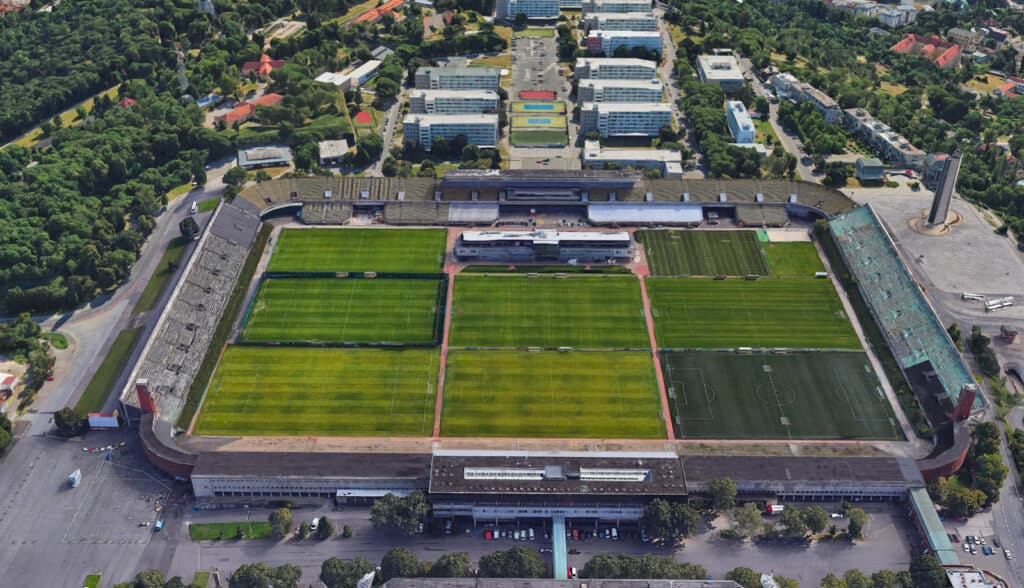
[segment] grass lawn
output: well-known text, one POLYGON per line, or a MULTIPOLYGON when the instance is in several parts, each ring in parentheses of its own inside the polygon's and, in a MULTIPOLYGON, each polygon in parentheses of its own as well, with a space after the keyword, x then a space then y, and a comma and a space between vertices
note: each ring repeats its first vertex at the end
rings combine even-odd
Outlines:
POLYGON ((189 525, 190 538, 194 541, 210 541, 239 539, 238 534, 239 527, 242 531, 242 540, 254 540, 271 538, 272 529, 269 522, 229 522, 227 523, 193 523, 189 525))
POLYGON ((774 146, 779 145, 779 141, 774 129, 769 120, 763 119, 756 119, 753 121, 755 126, 755 143, 768 144, 774 146))
POLYGON ((706 276, 726 275, 743 276, 751 274, 768 276, 768 269, 754 231, 707 230, 703 231, 663 230, 645 230, 636 232, 637 239, 643 243, 652 275, 659 276, 701 275, 706 276))
POLYGON ((85 588, 98 588, 101 580, 102 574, 91 574, 87 575, 82 585, 85 588))
POLYGON ((514 101, 512 104, 512 112, 517 113, 528 113, 535 116, 549 114, 564 114, 566 110, 564 102, 519 101, 514 101))
POLYGON ((202 213, 206 212, 210 212, 216 209, 219 204, 221 200, 220 198, 213 198, 199 202, 197 208, 198 212, 202 213))
POLYGON ((891 82, 882 81, 879 85, 880 90, 891 95, 896 96, 901 94, 907 90, 906 86, 890 83, 891 82))
POLYGON ((419 279, 414 280, 353 279, 318 278, 274 279, 262 281, 241 336, 242 342, 315 342, 387 343, 431 343, 438 339, 435 328, 438 322, 440 280, 419 279))
POLYGON ((566 131, 562 130, 535 130, 525 131, 519 130, 510 132, 510 140, 513 145, 518 146, 538 146, 557 145, 561 146, 568 144, 568 135, 566 131))
POLYGON ((511 45, 513 32, 511 27, 507 26, 496 25, 494 28, 494 32, 501 38, 505 40, 510 47, 511 45))
POLYGON ((555 32, 553 28, 527 28, 527 29, 515 31, 513 33, 513 38, 523 38, 527 37, 546 38, 552 37, 555 32))
POLYGON ((194 188, 190 181, 171 189, 167 193, 167 197, 168 203, 188 193, 194 188))
POLYGON ((54 349, 63 350, 68 348, 68 342, 64 334, 56 332, 52 332, 48 333, 44 333, 40 336, 49 343, 54 349))
POLYGON ((435 349, 410 349, 406 350, 278 348, 229 346, 222 358, 197 421, 196 434, 214 435, 428 436, 432 433, 439 355, 435 349))
POLYGON ((210 581, 211 573, 210 571, 197 571, 194 576, 192 582, 192 586, 199 588, 207 588, 210 581))
POLYGON ((342 23, 353 19, 378 5, 378 0, 367 0, 367 1, 351 7, 345 14, 331 22, 340 22, 342 23))
POLYGON ((126 362, 137 337, 141 334, 142 328, 122 330, 115 339, 107 355, 97 370, 75 406, 81 413, 95 412, 99 411, 113 388, 116 380, 126 362))
POLYGON ((531 278, 521 274, 502 276, 458 275, 455 282, 450 341, 453 346, 514 347, 650 348, 650 343, 646 328, 638 280, 633 277, 599 276, 572 276, 560 279, 548 274, 531 278))
POLYGON ((148 311, 153 308, 170 279, 177 270, 170 270, 168 264, 172 262, 180 266, 181 260, 188 245, 188 241, 179 236, 170 241, 154 273, 148 281, 133 310, 134 314, 148 311))
POLYGON ((773 277, 790 278, 811 278, 817 272, 826 271, 813 242, 780 242, 778 243, 763 243, 762 247, 768 260, 769 271, 773 277))
POLYGON ((512 65, 512 59, 510 54, 506 53, 503 53, 498 55, 479 58, 475 59, 468 64, 471 66, 510 68, 512 65))
POLYGON ((455 437, 662 438, 665 432, 653 366, 649 352, 569 352, 453 351, 448 355, 441 431, 442 435, 455 437))
POLYGON ((731 352, 697 352, 662 353, 662 362, 675 431, 680 438, 811 439, 903 439, 888 402, 864 352, 800 352, 782 355, 768 354, 739 355, 731 352))
POLYGON ((969 88, 984 93, 990 93, 996 88, 1002 86, 1005 82, 1002 77, 991 74, 983 74, 985 75, 973 77, 963 85, 969 88), (978 79, 980 77, 984 79, 984 81, 978 79))
POLYGON ((436 273, 441 270, 446 243, 446 231, 441 229, 287 229, 281 232, 268 267, 268 271, 389 272, 436 273))
POLYGON ((766 347, 828 349, 861 349, 859 341, 838 297, 829 280, 715 280, 696 278, 655 278, 647 280, 658 345, 667 348, 707 348, 766 347))
MULTIPOLYGON (((72 123, 82 122, 77 120, 77 110, 78 106, 84 107, 87 112, 92 110, 93 105, 96 99, 101 96, 107 96, 113 99, 117 97, 117 91, 120 85, 120 83, 87 99, 80 104, 77 104, 61 113, 60 116, 62 123, 62 127, 66 127, 72 123)), ((43 138, 41 128, 37 126, 28 132, 12 142, 12 143, 28 148, 34 147, 43 138)), ((52 120, 52 116, 44 120, 52 120)))

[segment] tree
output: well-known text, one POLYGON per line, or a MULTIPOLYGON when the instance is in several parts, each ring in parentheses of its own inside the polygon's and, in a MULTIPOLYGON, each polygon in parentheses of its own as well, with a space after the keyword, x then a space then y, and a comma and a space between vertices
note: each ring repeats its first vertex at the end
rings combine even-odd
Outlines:
POLYGON ((750 568, 746 567, 737 567, 726 574, 725 578, 737 583, 743 588, 761 588, 760 575, 750 568))
POLYGON ((331 538, 335 532, 335 527, 333 521, 327 516, 320 517, 320 520, 317 529, 317 539, 324 540, 331 538))
POLYGON ((807 526, 804 520, 802 509, 793 505, 787 505, 783 511, 780 518, 780 522, 784 528, 786 535, 793 537, 801 537, 807 534, 807 526))
POLYGON ((654 499, 646 505, 641 520, 641 525, 645 532, 653 538, 673 544, 684 538, 691 536, 697 530, 699 522, 699 516, 693 508, 685 504, 671 503, 662 499, 654 499))
POLYGON ((4 430, 8 433, 13 433, 12 423, 6 413, 0 413, 0 429, 4 430))
POLYGON ((395 98, 399 93, 401 89, 399 84, 395 81, 387 78, 378 78, 376 89, 376 99, 378 103, 383 104, 395 98))
POLYGON ((815 507, 803 509, 803 515, 804 521, 808 529, 813 533, 817 534, 822 532, 828 525, 830 518, 828 513, 820 507, 815 507))
POLYGON ((976 426, 974 433, 974 449, 976 454, 979 455, 998 453, 1000 446, 1000 435, 998 427, 994 422, 984 422, 976 426))
POLYGON ((743 535, 751 535, 757 531, 760 527, 762 522, 762 512, 756 503, 748 502, 741 507, 733 509, 731 513, 732 525, 735 530, 743 535))
POLYGON ((854 507, 846 510, 846 514, 849 519, 848 530, 851 538, 855 540, 864 538, 864 528, 867 524, 869 519, 867 513, 862 509, 854 507))
POLYGON ((528 23, 528 14, 520 12, 515 14, 513 22, 513 27, 516 29, 523 29, 527 27, 528 23))
POLYGON ((945 500, 942 504, 950 515, 957 517, 968 517, 975 514, 985 503, 987 495, 980 490, 959 486, 954 486, 947 491, 945 500))
POLYGON ((11 434, 7 430, 0 428, 0 456, 6 451, 13 441, 11 434))
POLYGON ((962 350, 962 333, 959 327, 958 323, 954 322, 948 327, 947 332, 954 343, 958 349, 958 350, 962 350))
POLYGON ((349 525, 344 525, 343 528, 342 533, 342 537, 345 538, 351 538, 353 534, 352 529, 349 525))
POLYGON ((949 585, 947 575, 941 565, 929 554, 915 556, 911 561, 909 572, 914 588, 944 588, 949 585))
POLYGON ((830 572, 823 578, 821 584, 820 583, 821 588, 846 588, 845 582, 830 572))
POLYGON ((422 492, 417 491, 405 497, 397 497, 390 493, 375 501, 371 509, 370 521, 374 527, 397 531, 405 535, 413 535, 417 533, 419 525, 429 511, 429 506, 422 492))
POLYGON ((415 577, 420 574, 421 565, 418 559, 410 549, 403 547, 395 547, 386 552, 381 561, 380 568, 380 572, 382 576, 382 581, 386 582, 391 579, 397 577, 415 577))
POLYGON ((155 569, 141 571, 135 576, 133 584, 134 588, 164 588, 164 574, 161 570, 155 569))
POLYGON ((712 498, 712 503, 715 509, 720 511, 730 509, 734 507, 737 490, 736 484, 728 477, 723 477, 712 480, 709 484, 709 492, 712 498))
POLYGON ((54 413, 54 422, 57 428, 58 434, 64 437, 72 437, 81 435, 88 429, 87 418, 79 412, 76 408, 70 407, 65 407, 54 413))
POLYGON ((239 166, 235 166, 228 170, 223 177, 223 182, 228 185, 237 186, 241 186, 246 182, 248 175, 247 171, 239 166))
POLYGON ((276 509, 269 514, 268 520, 272 528, 273 534, 278 538, 282 538, 286 536, 292 527, 293 523, 293 519, 290 509, 284 507, 276 509))
POLYGON ((976 458, 974 469, 975 484, 978 489, 987 495, 989 502, 997 502, 999 498, 999 493, 1009 469, 1002 461, 1001 456, 997 453, 989 453, 976 458))
POLYGON ((530 548, 517 546, 506 550, 484 555, 479 559, 479 576, 491 578, 540 578, 546 575, 546 565, 538 552, 530 548))
POLYGON ((319 578, 328 588, 353 588, 363 576, 374 571, 374 567, 365 558, 357 558, 350 560, 342 560, 335 557, 323 561, 319 578))
POLYGON ((297 588, 301 577, 301 568, 287 563, 278 567, 271 567, 262 561, 254 563, 243 564, 228 578, 228 588, 297 588))
POLYGON ((299 525, 298 536, 301 539, 305 539, 309 537, 311 530, 309 522, 304 521, 299 525))
POLYGON ((448 553, 440 556, 431 568, 429 576, 433 577, 444 578, 460 578, 472 576, 472 566, 468 554, 459 552, 461 553, 448 553))
POLYGON ((871 583, 872 585, 871 579, 858 569, 850 569, 845 572, 843 579, 847 588, 872 588, 871 583))
POLYGON ((800 588, 800 584, 797 580, 783 576, 775 575, 773 578, 777 584, 779 588, 800 588))
POLYGON ((682 562, 677 562, 674 558, 647 554, 637 556, 617 554, 602 554, 594 557, 586 564, 581 572, 582 577, 587 578, 616 579, 633 579, 637 578, 656 579, 703 579, 707 578, 707 572, 703 567, 693 564, 682 562))

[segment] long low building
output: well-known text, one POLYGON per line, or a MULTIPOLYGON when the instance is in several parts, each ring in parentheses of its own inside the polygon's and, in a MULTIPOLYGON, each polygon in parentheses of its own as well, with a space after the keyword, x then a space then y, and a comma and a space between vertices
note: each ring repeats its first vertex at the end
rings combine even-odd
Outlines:
POLYGON ((582 0, 581 7, 584 15, 591 13, 624 13, 647 12, 651 10, 652 4, 651 0, 582 0))
POLYGON ((656 78, 646 80, 622 80, 586 79, 579 82, 577 92, 577 100, 582 103, 591 102, 627 102, 636 103, 661 102, 664 95, 662 82, 656 78))
POLYGON ((664 149, 602 149, 599 142, 595 140, 587 140, 584 144, 582 159, 584 166, 593 169, 605 169, 607 164, 623 167, 654 169, 660 170, 663 178, 670 178, 681 177, 683 172, 680 152, 664 149))
POLYGON ((497 112, 500 101, 498 94, 492 90, 424 90, 414 89, 409 92, 409 112, 415 114, 476 114, 497 112))
POLYGON ((651 12, 634 12, 616 13, 598 12, 586 14, 584 18, 585 27, 589 30, 622 31, 658 31, 658 19, 651 12))
POLYGON ((265 146, 239 150, 237 156, 238 166, 247 169, 252 169, 264 167, 283 166, 289 166, 292 162, 292 158, 290 150, 287 146, 265 146))
POLYGON ((466 231, 459 235, 453 250, 456 257, 461 260, 512 261, 562 261, 577 260, 581 262, 602 262, 610 260, 630 260, 636 255, 636 246, 629 232, 592 232, 574 231, 568 232, 548 230, 521 231, 466 231))
POLYGON ((493 114, 410 114, 403 119, 403 137, 405 141, 419 144, 425 151, 431 151, 434 140, 441 137, 451 140, 460 135, 465 136, 469 144, 485 147, 495 147, 498 142, 498 116, 493 114))
POLYGON ((672 106, 667 103, 621 103, 603 102, 601 103, 583 103, 580 109, 580 131, 584 133, 596 131, 603 137, 624 136, 657 136, 663 126, 672 126, 672 106))
POLYGON ((542 20, 555 19, 559 16, 560 10, 559 0, 498 0, 496 14, 499 19, 508 20, 513 20, 517 14, 525 14, 528 19, 538 19, 542 20))
POLYGON ((657 63, 653 61, 635 58, 577 58, 574 69, 574 76, 578 79, 592 79, 647 80, 657 77, 657 63))
POLYGON ((339 87, 343 91, 349 91, 358 88, 377 74, 382 63, 380 60, 369 60, 351 71, 346 73, 336 73, 326 72, 317 77, 315 81, 323 83, 329 83, 339 87))
POLYGON ((611 56, 620 48, 631 50, 635 48, 640 48, 660 54, 662 53, 662 38, 659 31, 619 31, 591 30, 587 36, 587 43, 588 51, 593 55, 602 55, 611 56))
POLYGON ((416 70, 414 80, 416 89, 476 90, 481 89, 497 90, 500 86, 501 69, 492 67, 421 67, 416 70))
POLYGON ((908 167, 919 171, 923 170, 926 153, 912 144, 904 137, 863 109, 853 108, 844 111, 844 123, 854 136, 867 143, 874 148, 880 157, 900 167, 908 167))

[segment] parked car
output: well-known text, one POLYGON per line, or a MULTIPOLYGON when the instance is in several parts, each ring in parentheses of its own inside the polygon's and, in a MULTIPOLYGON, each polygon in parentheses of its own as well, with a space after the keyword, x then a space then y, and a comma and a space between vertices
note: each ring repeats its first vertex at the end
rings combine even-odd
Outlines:
POLYGON ((1010 560, 1013 558, 1012 553, 1007 549, 1003 549, 1005 559, 1010 560))

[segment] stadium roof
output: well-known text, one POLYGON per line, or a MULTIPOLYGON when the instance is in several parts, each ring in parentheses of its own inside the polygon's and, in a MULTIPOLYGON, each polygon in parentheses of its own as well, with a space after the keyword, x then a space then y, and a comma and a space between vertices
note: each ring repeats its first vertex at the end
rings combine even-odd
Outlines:
POLYGON ((958 555, 951 542, 931 500, 925 488, 918 488, 910 490, 909 497, 909 503, 918 520, 923 527, 926 540, 929 548, 941 565, 959 565, 958 555))
POLYGON ((629 243, 632 239, 628 232, 567 231, 542 230, 522 231, 509 230, 507 231, 466 231, 461 234, 462 241, 470 243, 488 243, 502 241, 520 241, 527 240, 535 242, 554 242, 593 241, 613 241, 629 243))
POLYGON ((841 459, 825 457, 750 456, 689 455, 680 458, 686 476, 687 484, 701 484, 720 477, 728 477, 737 482, 782 480, 788 483, 815 482, 907 482, 922 486, 924 482, 914 460, 889 457, 845 457, 841 459))
POLYGON ((703 219, 702 205, 698 204, 681 203, 593 203, 588 206, 588 219, 592 222, 599 224, 655 224, 659 223, 672 224, 693 224, 700 223, 703 219))
POLYGON ((384 584, 384 588, 580 588, 584 586, 591 588, 739 588, 738 584, 729 580, 677 580, 655 579, 604 580, 600 579, 569 580, 529 578, 519 579, 487 578, 393 578, 384 584))
POLYGON ((431 455, 426 454, 322 453, 245 452, 225 452, 213 451, 198 454, 192 476, 219 477, 275 476, 280 477, 325 477, 383 479, 405 478, 410 479, 427 478, 431 455))

